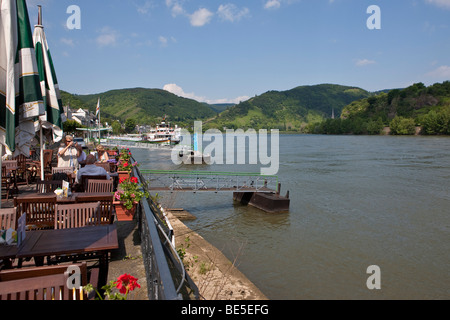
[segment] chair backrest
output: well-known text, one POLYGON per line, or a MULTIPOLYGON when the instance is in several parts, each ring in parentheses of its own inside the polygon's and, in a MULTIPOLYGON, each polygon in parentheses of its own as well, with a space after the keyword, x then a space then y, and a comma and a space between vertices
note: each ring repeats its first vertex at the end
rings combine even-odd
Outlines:
POLYGON ((11 170, 9 169, 12 168, 17 168, 18 165, 17 160, 2 160, 2 167, 5 166, 7 171, 11 170))
POLYGON ((17 165, 20 171, 21 170, 25 170, 27 169, 27 165, 26 160, 27 162, 27 157, 25 155, 21 154, 17 156, 13 159, 17 161, 17 165))
POLYGON ((93 180, 107 180, 106 177, 107 179, 106 175, 81 175, 81 184, 83 191, 82 189, 83 193, 86 189, 87 190, 88 185, 88 181, 92 179, 93 180))
POLYGON ((1 170, 2 174, 2 181, 8 179, 7 174, 7 167, 3 165, 1 167, 2 172, 1 170))
POLYGON ((6 230, 10 228, 16 230, 16 208, 2 208, 4 209, 0 209, 0 229, 6 230))
POLYGON ((86 192, 91 192, 89 193, 98 192, 96 193, 103 192, 112 192, 113 190, 113 180, 103 180, 89 179, 88 182, 86 192))
POLYGON ((32 267, 0 271, 0 300, 86 300, 87 297, 85 293, 79 289, 69 289, 68 285, 75 275, 68 270, 68 266, 79 268, 80 274, 80 285, 85 286, 88 282, 88 272, 86 262, 76 264, 52 266, 32 267))
POLYGON ((87 194, 80 193, 77 197, 77 203, 87 203, 100 201, 100 208, 101 224, 113 224, 113 202, 114 196, 111 192, 111 195, 103 195, 87 194))
POLYGON ((107 172, 110 172, 110 164, 107 162, 103 162, 105 163, 95 163, 95 165, 99 167, 103 167, 107 172))
POLYGON ((75 228, 96 225, 101 225, 100 203, 98 200, 97 202, 87 203, 81 203, 61 205, 57 204, 56 209, 54 228, 57 229, 75 228))
POLYGON ((51 172, 52 168, 53 150, 51 149, 47 149, 43 151, 43 166, 45 171, 51 172))
POLYGON ((26 213, 26 223, 30 228, 37 229, 44 229, 53 228, 54 224, 56 204, 56 195, 50 195, 48 196, 29 197, 23 198, 14 197, 14 206, 17 210, 16 215, 16 225, 18 219, 22 214, 26 213))
POLYGON ((59 173, 65 173, 70 174, 74 172, 74 171, 73 167, 55 167, 53 168, 52 169, 52 174, 59 173))
POLYGON ((62 180, 39 180, 37 181, 36 182, 36 192, 39 193, 47 193, 55 191, 58 188, 62 188, 62 180))

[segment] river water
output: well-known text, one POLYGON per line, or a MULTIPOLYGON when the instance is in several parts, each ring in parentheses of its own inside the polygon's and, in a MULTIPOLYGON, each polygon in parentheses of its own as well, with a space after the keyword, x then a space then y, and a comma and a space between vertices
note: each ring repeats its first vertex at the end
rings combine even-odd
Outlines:
MULTIPOLYGON (((450 137, 340 136, 302 135, 280 135, 280 164, 278 174, 283 195, 289 189, 291 202, 289 213, 270 214, 252 207, 233 202, 232 193, 161 193, 164 206, 187 209, 198 218, 185 224, 225 253, 248 278, 270 299, 450 299, 450 137), (369 290, 366 283, 371 274, 366 269, 373 265, 379 266, 381 289, 369 290)), ((170 151, 131 149, 143 169, 164 169, 259 172, 259 167, 254 165, 174 165, 170 159, 170 151)))

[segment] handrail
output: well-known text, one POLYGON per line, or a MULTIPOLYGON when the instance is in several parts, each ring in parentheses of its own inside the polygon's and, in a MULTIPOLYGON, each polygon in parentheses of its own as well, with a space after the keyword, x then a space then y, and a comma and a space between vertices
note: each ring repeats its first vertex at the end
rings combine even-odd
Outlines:
POLYGON ((139 170, 143 174, 168 174, 191 175, 204 175, 209 176, 207 175, 218 176, 246 176, 263 177, 274 178, 278 179, 278 176, 274 175, 263 175, 258 173, 238 172, 232 172, 210 171, 196 171, 174 170, 159 170, 149 169, 139 170))
MULTIPOLYGON (((174 241, 170 241, 169 237, 173 237, 173 230, 169 229, 165 226, 157 219, 158 215, 163 216, 158 207, 151 199, 142 199, 140 202, 142 211, 140 212, 141 230, 141 237, 144 248, 143 249, 144 260, 147 273, 147 277, 150 299, 173 300, 179 300, 184 298, 180 292, 187 282, 189 287, 194 293, 195 298, 198 298, 198 289, 187 273, 174 245, 174 241), (169 258, 181 274, 181 279, 177 288, 175 288, 175 280, 167 259, 169 258), (163 245, 161 237, 166 240, 163 245), (170 250, 168 250, 165 244, 169 246, 170 250), (146 234, 146 230, 148 233, 148 240, 146 234)), ((147 188, 147 183, 137 167, 133 167, 133 172, 139 183, 147 188)))

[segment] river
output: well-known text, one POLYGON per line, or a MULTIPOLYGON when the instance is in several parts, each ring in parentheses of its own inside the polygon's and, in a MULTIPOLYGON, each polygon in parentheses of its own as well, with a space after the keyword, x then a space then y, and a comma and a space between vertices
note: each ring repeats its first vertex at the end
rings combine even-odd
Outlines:
MULTIPOLYGON (((236 266, 270 299, 280 300, 303 299, 450 299, 449 259, 450 245, 450 137, 342 136, 302 135, 280 135, 280 162, 278 174, 283 196, 289 189, 291 202, 289 213, 270 214, 252 207, 233 202, 231 193, 162 193, 162 201, 165 206, 186 209, 198 218, 185 224, 226 254, 231 261, 237 260, 236 266), (373 275, 366 270, 373 265, 378 266, 381 289, 368 289, 366 282, 373 275)), ((174 165, 170 160, 170 151, 132 149, 133 154, 140 164, 140 169, 181 169, 232 172, 236 171, 259 172, 259 167, 254 165, 174 165)))

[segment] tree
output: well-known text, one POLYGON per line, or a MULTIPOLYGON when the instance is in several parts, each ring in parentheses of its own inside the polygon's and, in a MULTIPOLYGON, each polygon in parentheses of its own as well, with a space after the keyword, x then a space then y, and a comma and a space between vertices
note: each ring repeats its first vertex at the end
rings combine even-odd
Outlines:
POLYGON ((87 127, 80 124, 74 120, 68 120, 63 123, 63 130, 65 133, 69 133, 74 134, 77 132, 76 128, 85 128, 87 127))
POLYGON ((414 119, 410 118, 405 118, 400 116, 396 116, 390 123, 391 133, 395 135, 411 135, 415 134, 415 124, 414 119))
POLYGON ((111 126, 113 131, 113 135, 114 133, 115 135, 123 133, 124 130, 123 130, 121 125, 119 121, 115 120, 116 121, 112 122, 111 126))
POLYGON ((131 133, 134 132, 136 125, 136 121, 134 119, 130 118, 128 118, 125 122, 125 130, 127 133, 131 133))

